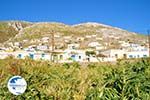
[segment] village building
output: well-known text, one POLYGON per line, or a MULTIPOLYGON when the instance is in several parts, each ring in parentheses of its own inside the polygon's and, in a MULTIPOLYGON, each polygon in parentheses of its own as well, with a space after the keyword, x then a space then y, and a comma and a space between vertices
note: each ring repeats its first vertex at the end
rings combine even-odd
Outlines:
POLYGON ((126 53, 128 59, 129 58, 142 58, 149 57, 149 52, 147 51, 131 51, 126 53))
POLYGON ((68 49, 78 49, 80 46, 80 44, 76 43, 71 43, 73 44, 68 44, 68 49))
POLYGON ((48 43, 49 41, 49 37, 44 37, 40 40, 44 43, 48 43))
POLYGON ((128 58, 140 58, 149 57, 149 50, 147 49, 136 50, 128 51, 124 49, 121 50, 117 49, 112 49, 108 50, 101 53, 107 56, 107 57, 119 59, 128 58))
POLYGON ((89 35, 84 36, 89 39, 89 38, 93 38, 91 37, 93 36, 89 35))
POLYGON ((97 38, 97 34, 95 34, 91 36, 95 38, 96 36, 97 38))
POLYGON ((64 52, 64 57, 66 60, 69 59, 73 61, 80 62, 85 62, 86 60, 86 55, 84 50, 78 50, 70 49, 66 49, 64 52))
POLYGON ((5 59, 6 57, 11 56, 11 53, 10 52, 0 51, 0 59, 5 59))
POLYGON ((96 37, 96 40, 98 40, 102 41, 104 39, 100 37, 96 37))
POLYGON ((25 43, 29 42, 29 40, 23 40, 24 44, 25 43))
POLYGON ((49 47, 46 45, 40 45, 36 47, 36 49, 41 51, 45 51, 49 50, 49 47))
POLYGON ((86 39, 83 37, 77 37, 77 41, 80 42, 84 41, 86 39))
POLYGON ((100 52, 110 58, 120 59, 125 58, 126 58, 127 54, 126 56, 126 51, 125 50, 115 49, 109 49, 111 50, 107 50, 102 52, 100 52))
POLYGON ((121 44, 121 47, 130 47, 130 44, 129 43, 124 41, 120 41, 119 43, 121 44))
POLYGON ((55 34, 54 37, 55 38, 60 38, 60 35, 55 34))
POLYGON ((90 42, 88 45, 88 47, 91 47, 95 48, 102 45, 98 42, 90 42))
MULTIPOLYGON (((147 47, 139 44, 126 42, 127 41, 119 41, 121 48, 122 49, 107 49, 107 47, 111 44, 107 43, 102 44, 98 42, 104 38, 100 38, 96 36, 98 35, 87 35, 84 37, 79 37, 75 39, 74 37, 72 40, 72 36, 65 36, 61 41, 61 43, 57 41, 60 41, 60 39, 56 39, 54 49, 52 52, 52 46, 48 46, 45 42, 49 42, 49 37, 44 37, 39 41, 41 41, 41 45, 32 45, 26 48, 18 50, 14 50, 15 47, 18 47, 22 44, 18 42, 15 42, 14 44, 14 48, 4 48, 6 49, 0 48, 0 59, 3 59, 9 56, 13 56, 16 58, 20 59, 24 59, 27 57, 28 57, 34 60, 46 60, 60 63, 69 62, 113 62, 118 60, 116 59, 122 59, 127 58, 125 59, 136 58, 141 58, 148 57, 149 55, 149 51, 147 47), (90 39, 85 44, 87 47, 81 49, 81 45, 79 41, 84 41, 85 39, 86 38, 90 39), (92 40, 93 38, 94 37, 95 40, 92 40), (76 40, 78 42, 73 42, 76 40), (91 39, 88 38, 92 38, 92 39, 91 39), (88 54, 87 52, 88 50, 88 54)), ((55 35, 55 38, 59 38, 59 36, 55 35)), ((31 41, 37 43, 35 42, 37 41, 33 40, 31 41)), ((28 41, 24 41, 22 42, 26 42, 28 41)), ((114 38, 113 36, 110 37, 114 38)))
POLYGON ((64 36, 63 38, 66 40, 68 40, 72 38, 72 36, 64 36))
POLYGON ((13 52, 0 52, 0 59, 5 59, 7 57, 12 56, 19 59, 25 59, 27 57, 31 58, 29 59, 38 60, 49 60, 50 62, 50 54, 49 53, 39 52, 35 51, 37 52, 33 51, 35 52, 31 51, 17 51, 13 52))

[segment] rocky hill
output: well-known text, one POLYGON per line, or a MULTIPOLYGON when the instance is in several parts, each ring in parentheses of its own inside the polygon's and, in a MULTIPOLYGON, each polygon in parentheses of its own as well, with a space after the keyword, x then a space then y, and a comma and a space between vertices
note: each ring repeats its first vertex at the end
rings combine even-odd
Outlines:
POLYGON ((23 29, 29 25, 30 25, 32 24, 28 22, 18 21, 1 21, 0 24, 0 43, 3 43, 15 37, 19 32, 19 31, 23 29))
MULTIPOLYGON (((133 32, 129 32, 125 30, 107 25, 102 24, 98 23, 89 22, 87 23, 83 23, 75 25, 66 25, 62 23, 58 23, 50 22, 52 23, 46 22, 41 22, 35 23, 15 21, 8 21, 6 22, 0 22, 0 33, 1 39, 0 37, 0 42, 6 44, 12 42, 21 42, 25 40, 28 41, 25 45, 27 44, 28 45, 33 44, 29 41, 37 40, 41 40, 39 39, 46 37, 51 37, 51 32, 53 31, 55 35, 59 36, 56 40, 57 43, 62 43, 64 42, 64 38, 62 37, 69 36, 73 37, 71 39, 72 42, 78 42, 75 40, 79 37, 86 37, 91 35, 95 35, 95 37, 86 39, 87 40, 82 42, 84 43, 80 43, 84 45, 92 41, 96 41, 97 38, 102 38, 99 40, 98 41, 102 43, 109 42, 112 44, 117 45, 118 43, 118 41, 123 41, 138 42, 142 44, 146 42, 146 36, 138 34, 133 32)), ((39 42, 41 41, 37 42, 35 43, 37 44, 41 43, 39 42)))

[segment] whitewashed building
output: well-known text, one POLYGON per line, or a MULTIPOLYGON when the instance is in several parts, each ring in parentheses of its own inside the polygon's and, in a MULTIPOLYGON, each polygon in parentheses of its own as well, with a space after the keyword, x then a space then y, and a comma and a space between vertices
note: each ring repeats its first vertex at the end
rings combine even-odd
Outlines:
POLYGON ((43 43, 48 43, 49 41, 49 37, 43 37, 42 40, 43 43))
POLYGON ((77 37, 77 41, 84 41, 86 39, 83 37, 77 37))
POLYGON ((4 58, 8 57, 13 55, 9 52, 7 52, 1 51, 0 54, 0 59, 6 59, 4 58))
POLYGON ((119 41, 119 43, 120 43, 122 47, 130 47, 130 44, 127 42, 123 41, 119 41))
POLYGON ((125 54, 127 54, 127 58, 140 58, 149 57, 149 51, 148 50, 146 51, 130 51, 125 54))
POLYGON ((84 37, 88 38, 92 38, 92 36, 91 35, 87 35, 84 37))
POLYGON ((35 48, 38 50, 45 51, 49 49, 50 48, 46 45, 40 45, 35 48))
POLYGON ((5 59, 7 57, 12 56, 19 59, 26 59, 24 58, 28 57, 34 60, 50 60, 50 54, 49 53, 39 52, 25 51, 17 51, 13 52, 0 52, 0 59, 5 59))
POLYGON ((103 52, 101 53, 107 56, 107 57, 119 59, 126 57, 126 51, 125 50, 115 49, 111 49, 103 52))
POLYGON ((64 52, 64 58, 65 60, 69 59, 73 61, 80 62, 85 62, 86 60, 86 55, 84 50, 78 50, 70 49, 66 49, 64 52))
POLYGON ((78 49, 80 46, 80 44, 74 43, 72 44, 68 44, 68 49, 78 49))
POLYGON ((143 49, 128 51, 126 50, 113 49, 109 50, 102 52, 102 54, 106 55, 108 57, 117 59, 128 58, 140 58, 149 57, 149 50, 147 49, 143 49))
POLYGON ((90 42, 88 45, 88 47, 97 47, 102 45, 98 42, 90 42))

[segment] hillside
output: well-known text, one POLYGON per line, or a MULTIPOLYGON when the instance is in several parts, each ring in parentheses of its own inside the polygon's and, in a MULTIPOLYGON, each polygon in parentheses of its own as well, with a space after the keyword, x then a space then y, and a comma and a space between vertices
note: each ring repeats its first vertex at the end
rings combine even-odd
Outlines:
MULTIPOLYGON (((138 43, 143 44, 146 42, 146 36, 140 35, 133 32, 129 32, 125 30, 118 28, 102 24, 98 23, 91 22, 78 24, 76 25, 66 25, 62 23, 58 23, 40 22, 36 23, 22 22, 15 22, 11 21, 13 22, 1 22, 0 25, 0 34, 1 36, 0 41, 1 43, 4 42, 7 44, 11 42, 16 42, 29 41, 23 45, 27 45, 34 44, 30 42, 35 40, 39 40, 44 37, 51 37, 51 33, 49 32, 54 31, 55 36, 56 35, 60 37, 56 39, 55 39, 57 43, 63 43, 64 41, 64 37, 67 36, 71 36, 70 41, 71 39, 71 43, 74 42, 78 42, 75 40, 79 37, 84 37, 91 35, 95 35, 96 37, 86 39, 86 40, 81 43, 83 47, 88 43, 92 41, 96 41, 97 38, 102 38, 102 40, 99 40, 97 41, 103 44, 106 42, 111 42, 109 43, 114 44, 114 46, 118 44, 118 41, 127 41, 134 42, 138 43), (4 41, 8 41, 6 42, 4 41)), ((34 43, 37 44, 38 44, 42 41, 37 42, 37 41, 34 43)))
POLYGON ((20 30, 28 26, 29 24, 30 26, 30 23, 21 21, 1 21, 0 24, 0 43, 2 43, 14 37, 18 34, 20 30))

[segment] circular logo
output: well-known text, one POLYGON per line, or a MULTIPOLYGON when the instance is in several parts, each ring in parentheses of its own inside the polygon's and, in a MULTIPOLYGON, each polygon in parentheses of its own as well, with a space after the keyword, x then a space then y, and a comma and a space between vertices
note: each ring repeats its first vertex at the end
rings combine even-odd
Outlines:
POLYGON ((24 93, 27 87, 27 83, 26 83, 25 79, 20 76, 13 76, 13 77, 9 79, 7 86, 10 92, 15 95, 20 95, 24 93))

